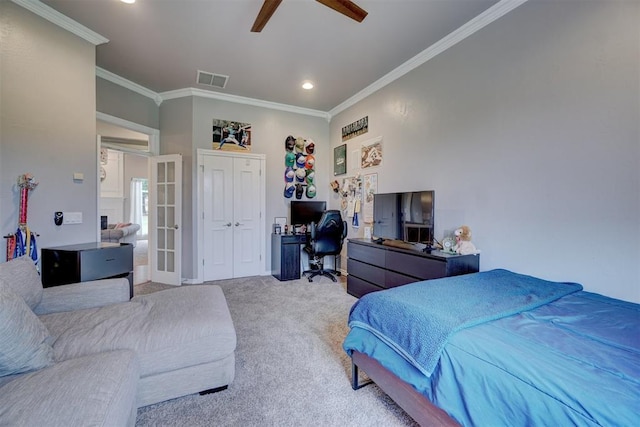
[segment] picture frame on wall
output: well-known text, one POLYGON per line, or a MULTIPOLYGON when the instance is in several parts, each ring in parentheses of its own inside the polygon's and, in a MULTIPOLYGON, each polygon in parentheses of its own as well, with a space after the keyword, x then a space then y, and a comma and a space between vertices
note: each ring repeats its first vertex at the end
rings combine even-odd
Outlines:
POLYGON ((347 170, 347 157, 346 144, 343 144, 334 148, 334 176, 345 174, 347 170))
POLYGON ((376 166, 381 166, 383 158, 382 143, 382 137, 378 137, 363 144, 361 148, 361 163, 360 167, 363 169, 376 166))
POLYGON ((252 128, 251 124, 237 121, 218 119, 213 119, 212 124, 212 149, 241 152, 250 152, 252 144, 252 128))

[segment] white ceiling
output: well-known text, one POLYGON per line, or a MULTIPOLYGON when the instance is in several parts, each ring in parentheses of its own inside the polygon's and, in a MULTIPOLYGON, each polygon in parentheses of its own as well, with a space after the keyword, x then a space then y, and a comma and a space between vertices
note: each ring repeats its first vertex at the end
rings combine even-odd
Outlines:
POLYGON ((42 2, 108 39, 108 43, 96 47, 97 66, 157 93, 192 88, 217 91, 221 93, 327 112, 362 91, 494 5, 499 0, 355 0, 369 14, 362 23, 358 23, 313 0, 284 0, 261 33, 251 33, 250 29, 262 5, 262 0, 139 0, 131 6, 116 0, 43 0, 42 2), (197 70, 230 76, 225 89, 214 89, 196 83, 197 70), (306 92, 300 87, 303 80, 312 80, 316 87, 306 92))

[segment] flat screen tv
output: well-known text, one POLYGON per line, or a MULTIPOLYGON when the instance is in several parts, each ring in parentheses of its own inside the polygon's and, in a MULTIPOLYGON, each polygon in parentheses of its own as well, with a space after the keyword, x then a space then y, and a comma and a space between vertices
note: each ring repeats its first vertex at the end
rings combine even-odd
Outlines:
POLYGON ((291 224, 295 226, 308 225, 313 222, 317 223, 326 209, 326 201, 300 201, 292 200, 290 206, 291 220, 291 224))
POLYGON ((434 190, 427 191, 387 193, 375 194, 373 204, 374 211, 373 237, 377 238, 399 240, 407 242, 431 244, 433 240, 434 226, 434 190))

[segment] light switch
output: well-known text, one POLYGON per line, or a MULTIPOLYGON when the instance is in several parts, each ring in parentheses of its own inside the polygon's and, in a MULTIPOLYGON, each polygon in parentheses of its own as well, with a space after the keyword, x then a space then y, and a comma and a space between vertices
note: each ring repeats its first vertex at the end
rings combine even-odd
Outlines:
POLYGON ((73 180, 76 181, 83 181, 84 177, 84 174, 79 172, 75 172, 73 175, 73 180))
POLYGON ((80 224, 84 221, 83 220, 82 212, 64 212, 63 215, 63 224, 69 225, 72 224, 80 224))

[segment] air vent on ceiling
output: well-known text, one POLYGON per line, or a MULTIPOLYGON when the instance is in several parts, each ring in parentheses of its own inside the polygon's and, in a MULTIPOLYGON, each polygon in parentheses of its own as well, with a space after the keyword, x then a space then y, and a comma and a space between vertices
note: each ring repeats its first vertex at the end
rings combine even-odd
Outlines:
POLYGON ((197 77, 197 83, 200 84, 211 86, 219 88, 225 88, 226 84, 229 77, 224 75, 216 74, 198 70, 197 77))

